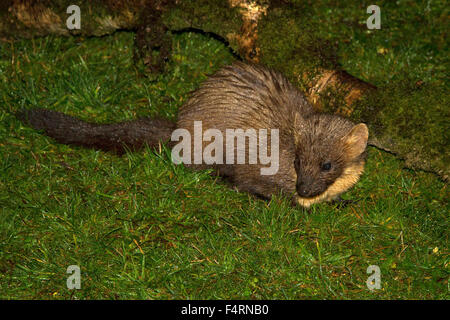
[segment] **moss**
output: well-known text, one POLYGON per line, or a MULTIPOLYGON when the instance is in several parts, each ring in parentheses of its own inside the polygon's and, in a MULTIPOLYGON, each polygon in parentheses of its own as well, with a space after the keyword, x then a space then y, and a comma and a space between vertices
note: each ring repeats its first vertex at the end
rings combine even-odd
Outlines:
POLYGON ((425 85, 420 88, 403 87, 391 88, 387 88, 384 93, 389 102, 386 108, 381 112, 380 117, 386 129, 385 135, 395 138, 395 146, 401 156, 406 160, 408 165, 418 168, 429 170, 437 169, 440 174, 448 181, 449 173, 448 163, 450 163, 449 150, 449 142, 450 138, 448 129, 450 126, 450 114, 448 96, 448 91, 443 88, 432 85, 425 85))
POLYGON ((307 73, 312 77, 319 68, 332 68, 335 66, 334 51, 335 47, 328 42, 319 40, 315 37, 314 30, 318 29, 306 19, 303 19, 305 14, 301 5, 289 7, 289 11, 284 8, 272 8, 260 23, 258 43, 262 51, 261 60, 262 63, 275 68, 283 72, 292 81, 305 88, 310 79, 304 79, 298 76, 307 73))
MULTIPOLYGON (((238 8, 230 8, 227 1, 215 0, 202 0, 198 1, 183 1, 179 3, 171 10, 164 12, 163 17, 163 22, 172 30, 178 30, 190 28, 203 30, 205 32, 212 32, 223 37, 224 39, 228 39, 227 34, 239 31, 242 19, 240 14, 238 8)), ((237 49, 236 43, 230 43, 233 49, 237 49)))

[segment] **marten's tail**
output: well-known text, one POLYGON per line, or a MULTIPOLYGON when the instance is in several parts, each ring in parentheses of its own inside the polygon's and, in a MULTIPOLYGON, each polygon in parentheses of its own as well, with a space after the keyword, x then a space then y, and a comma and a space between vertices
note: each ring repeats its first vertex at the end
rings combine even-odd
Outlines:
POLYGON ((22 110, 15 115, 24 122, 37 130, 43 130, 45 134, 51 137, 57 141, 64 144, 71 144, 115 152, 120 154, 124 153, 126 149, 136 150, 145 146, 156 147, 161 142, 166 142, 170 140, 171 134, 175 127, 175 123, 162 119, 155 119, 145 118, 137 120, 110 124, 96 124, 83 121, 59 112, 43 109, 32 109, 30 110, 22 110))

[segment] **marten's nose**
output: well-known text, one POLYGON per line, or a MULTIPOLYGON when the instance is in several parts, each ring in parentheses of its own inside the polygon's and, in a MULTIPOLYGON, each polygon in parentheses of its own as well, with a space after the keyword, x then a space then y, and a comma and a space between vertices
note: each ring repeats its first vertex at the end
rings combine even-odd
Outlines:
POLYGON ((310 191, 306 188, 297 188, 297 192, 300 196, 305 197, 309 197, 310 195, 310 191))
POLYGON ((319 192, 318 192, 313 189, 311 184, 307 183, 297 183, 296 186, 296 190, 299 196, 304 197, 313 197, 317 195, 318 195, 319 192))

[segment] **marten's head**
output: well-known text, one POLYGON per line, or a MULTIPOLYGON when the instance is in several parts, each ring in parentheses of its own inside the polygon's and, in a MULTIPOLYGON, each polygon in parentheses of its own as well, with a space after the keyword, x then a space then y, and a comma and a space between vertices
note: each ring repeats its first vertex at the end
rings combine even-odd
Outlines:
POLYGON ((295 140, 295 157, 294 166, 297 174, 296 189, 297 193, 296 198, 298 204, 308 208, 311 204, 334 199, 354 185, 358 180, 364 169, 368 136, 368 127, 362 123, 356 125, 344 118, 335 115, 319 114, 314 114, 304 118, 297 114, 295 118, 294 134, 295 140))

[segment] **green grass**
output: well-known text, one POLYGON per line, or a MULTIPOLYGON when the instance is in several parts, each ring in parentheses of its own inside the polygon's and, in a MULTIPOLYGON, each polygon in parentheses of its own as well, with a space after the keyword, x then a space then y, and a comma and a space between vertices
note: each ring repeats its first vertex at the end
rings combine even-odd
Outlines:
POLYGON ((316 205, 310 212, 289 206, 288 201, 277 197, 268 202, 234 191, 205 172, 193 172, 171 163, 167 149, 158 155, 148 150, 119 157, 107 153, 62 145, 21 124, 12 114, 20 108, 45 107, 99 122, 116 121, 157 114, 174 119, 178 108, 208 75, 221 66, 232 61, 230 53, 221 43, 193 33, 174 36, 174 53, 165 74, 148 78, 137 71, 132 62, 133 34, 121 32, 109 37, 84 39, 64 39, 51 37, 0 44, 0 272, 0 298, 47 299, 175 299, 232 299, 300 299, 304 298, 359 299, 449 299, 448 187, 432 174, 403 169, 403 163, 391 155, 370 147, 366 172, 358 185, 343 197, 357 201, 342 209, 330 204, 316 205), (366 286, 368 265, 378 265, 381 269, 382 290, 369 291, 366 286), (66 286, 68 265, 79 265, 81 269, 82 290, 68 290, 66 286))

